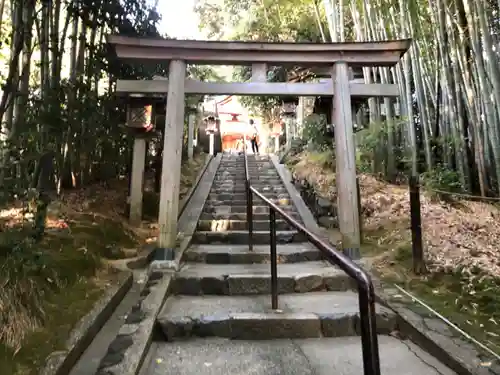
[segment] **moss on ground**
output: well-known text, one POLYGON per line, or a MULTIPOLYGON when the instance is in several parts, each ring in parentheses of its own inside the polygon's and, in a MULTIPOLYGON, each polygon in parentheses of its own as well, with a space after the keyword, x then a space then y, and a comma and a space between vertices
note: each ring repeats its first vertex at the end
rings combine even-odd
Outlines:
MULTIPOLYGON (((27 224, 20 207, 14 207, 3 211, 0 219, 0 375, 37 375, 49 354, 54 351, 63 349, 65 342, 76 323, 91 310, 107 288, 117 280, 117 272, 109 265, 115 260, 137 255, 133 251, 146 239, 143 231, 129 227, 123 215, 127 193, 127 181, 122 180, 103 186, 92 186, 66 195, 59 201, 51 203, 46 234, 41 242, 36 243, 30 240, 31 224, 27 224)), ((181 183, 181 200, 193 184, 205 160, 205 155, 198 155, 195 160, 183 165, 181 183)))

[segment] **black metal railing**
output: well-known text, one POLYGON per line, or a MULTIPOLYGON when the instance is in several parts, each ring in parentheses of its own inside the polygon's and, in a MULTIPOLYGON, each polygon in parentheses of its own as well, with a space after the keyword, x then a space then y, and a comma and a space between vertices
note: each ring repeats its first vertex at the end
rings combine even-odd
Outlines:
POLYGON ((252 251, 253 249, 253 238, 252 240, 253 234, 253 196, 250 190, 251 185, 249 172, 248 165, 247 154, 246 135, 244 135, 243 140, 243 147, 245 170, 245 187, 247 206, 247 222, 249 234, 248 237, 249 250, 252 251))
POLYGON ((253 250, 253 194, 269 207, 271 266, 271 300, 273 309, 278 309, 278 282, 277 259, 276 214, 280 215, 287 223, 306 236, 309 242, 316 246, 330 263, 337 266, 341 269, 357 283, 359 300, 360 322, 364 375, 380 375, 380 365, 378 341, 376 325, 375 296, 374 287, 371 279, 367 272, 345 255, 338 251, 330 244, 311 232, 252 186, 249 173, 246 145, 244 141, 244 153, 247 206, 247 219, 249 235, 248 239, 249 249, 253 250))

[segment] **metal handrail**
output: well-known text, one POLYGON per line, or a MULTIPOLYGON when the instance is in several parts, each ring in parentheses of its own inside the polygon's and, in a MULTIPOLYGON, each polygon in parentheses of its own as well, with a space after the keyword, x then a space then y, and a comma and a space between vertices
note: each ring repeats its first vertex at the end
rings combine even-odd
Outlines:
POLYGON ((244 142, 244 152, 247 207, 247 218, 249 233, 249 249, 252 250, 253 220, 253 193, 269 207, 270 223, 271 276, 271 286, 272 308, 277 310, 278 306, 277 248, 276 225, 276 214, 280 215, 287 223, 306 236, 309 242, 316 246, 330 263, 337 266, 357 282, 359 300, 360 322, 364 375, 380 375, 380 364, 378 340, 376 325, 375 294, 373 283, 368 273, 349 258, 337 250, 318 236, 312 233, 278 206, 253 187, 250 180, 246 150, 246 146, 244 142))
POLYGON ((243 136, 243 147, 245 170, 245 188, 247 204, 247 224, 249 233, 248 238, 249 250, 252 251, 253 249, 253 197, 250 189, 251 185, 250 177, 248 167, 247 152, 246 137, 246 133, 243 136))

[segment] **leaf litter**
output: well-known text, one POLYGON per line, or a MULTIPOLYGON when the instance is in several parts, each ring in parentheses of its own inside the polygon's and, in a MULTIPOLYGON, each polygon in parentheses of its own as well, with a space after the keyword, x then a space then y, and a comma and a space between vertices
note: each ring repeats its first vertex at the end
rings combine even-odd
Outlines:
MULTIPOLYGON (((437 201, 434 195, 422 190, 421 201, 422 228, 427 264, 430 271, 447 273, 459 270, 464 274, 473 276, 478 274, 500 278, 500 210, 498 206, 478 201, 456 200, 451 202, 437 201)), ((373 230, 391 228, 393 223, 408 223, 407 227, 409 232, 410 207, 408 186, 396 185, 381 181, 370 175, 358 174, 361 193, 361 203, 363 219, 363 227, 373 230)), ((308 181, 320 195, 336 203, 335 172, 320 162, 316 162, 311 152, 306 151, 298 155, 292 168, 295 179, 308 181)))
MULTIPOLYGON (((403 245, 411 258, 410 204, 408 186, 391 184, 364 173, 358 173, 361 195, 363 233, 367 239, 377 241, 373 244, 383 250, 369 263, 382 277, 393 282, 403 283, 438 311, 495 352, 500 352, 499 324, 500 320, 500 244, 500 210, 498 205, 449 197, 446 201, 440 200, 432 192, 421 190, 421 210, 424 251, 429 274, 417 276, 407 271, 411 264, 401 264, 401 259, 396 258, 403 245)), ((337 197, 335 182, 334 158, 327 162, 315 152, 302 151, 287 162, 295 179, 308 182, 320 196, 336 203, 337 197)), ((492 362, 482 361, 484 367, 490 366, 492 362)))

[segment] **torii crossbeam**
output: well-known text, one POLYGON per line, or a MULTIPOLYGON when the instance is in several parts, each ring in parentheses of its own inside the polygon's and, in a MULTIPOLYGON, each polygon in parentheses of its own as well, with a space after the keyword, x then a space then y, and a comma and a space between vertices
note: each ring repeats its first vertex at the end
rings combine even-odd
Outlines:
POLYGON ((397 85, 385 84, 363 84, 349 81, 349 67, 372 67, 381 66, 390 67, 396 65, 412 44, 410 39, 389 41, 333 43, 274 43, 150 39, 112 35, 107 37, 108 43, 113 46, 118 59, 141 61, 147 60, 170 61, 168 80, 135 81, 117 80, 117 93, 151 95, 158 94, 167 95, 167 102, 159 214, 159 248, 175 248, 177 233, 177 219, 184 110, 184 99, 186 94, 312 96, 332 96, 334 109, 332 121, 335 125, 335 138, 339 223, 345 246, 351 247, 360 245, 360 236, 356 182, 355 150, 352 123, 351 97, 396 97, 400 95, 397 85), (186 79, 186 66, 191 64, 252 65, 252 82, 218 83, 202 82, 186 79), (267 83, 267 64, 272 65, 288 65, 310 67, 326 67, 332 71, 330 83, 267 83))

